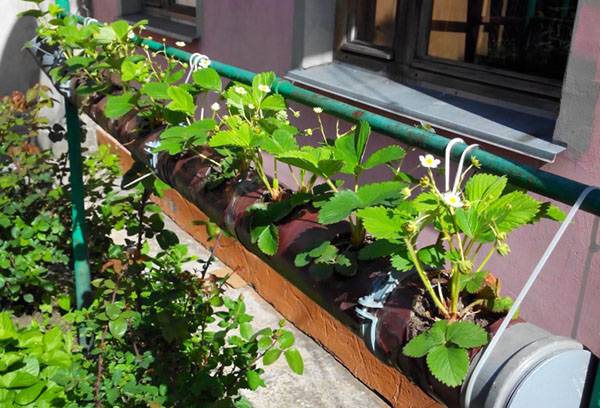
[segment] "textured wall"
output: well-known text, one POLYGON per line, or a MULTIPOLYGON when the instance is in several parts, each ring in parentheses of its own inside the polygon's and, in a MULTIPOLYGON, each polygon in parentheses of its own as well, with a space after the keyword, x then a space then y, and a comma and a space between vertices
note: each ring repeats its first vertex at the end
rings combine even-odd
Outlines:
POLYGON ((35 83, 38 79, 39 75, 39 71, 34 61, 26 51, 22 50, 23 44, 31 39, 35 34, 35 19, 28 17, 21 19, 17 17, 17 13, 30 9, 33 3, 28 3, 17 0, 4 0, 2 3, 4 7, 0 16, 0 95, 5 95, 15 90, 19 90, 24 91, 35 83))

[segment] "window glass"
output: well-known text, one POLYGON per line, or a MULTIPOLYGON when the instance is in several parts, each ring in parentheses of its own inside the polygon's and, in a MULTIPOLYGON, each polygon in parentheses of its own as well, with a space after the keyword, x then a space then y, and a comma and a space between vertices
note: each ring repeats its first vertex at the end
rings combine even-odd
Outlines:
POLYGON ((352 18, 354 20, 350 27, 350 40, 368 44, 382 48, 392 48, 393 44, 396 24, 396 16, 397 0, 355 0, 353 3, 352 18))
POLYGON ((562 79, 565 70, 577 4, 577 0, 434 0, 432 12, 427 54, 433 57, 497 68, 554 79, 562 79))

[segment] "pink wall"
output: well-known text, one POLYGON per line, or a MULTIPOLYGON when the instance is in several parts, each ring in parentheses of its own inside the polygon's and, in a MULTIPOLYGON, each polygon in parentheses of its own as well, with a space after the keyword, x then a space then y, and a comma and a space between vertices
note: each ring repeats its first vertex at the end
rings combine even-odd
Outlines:
MULTIPOLYGON (((600 355, 600 243, 598 218, 581 212, 565 235, 561 243, 526 300, 522 309, 522 317, 557 334, 575 337, 600 355)), ((555 138, 568 143, 568 151, 560 156, 555 163, 543 166, 544 170, 587 183, 600 185, 600 101, 598 97, 600 70, 600 7, 595 0, 581 0, 564 88, 560 115, 555 138)), ((204 0, 204 26, 199 50, 214 59, 255 71, 274 70, 281 75, 292 67, 294 0, 204 0)), ((490 270, 502 277, 506 294, 516 294, 539 259, 558 227, 557 223, 543 222, 520 230, 510 238, 512 252, 508 258, 497 257, 490 265, 490 270)), ((102 19, 109 19, 117 15, 117 0, 94 0, 96 16, 102 19)), ((393 142, 390 138, 379 136, 374 142, 372 147, 393 142)), ((315 121, 306 119, 300 127, 315 127, 315 121)), ((307 118, 311 111, 304 109, 307 118)))

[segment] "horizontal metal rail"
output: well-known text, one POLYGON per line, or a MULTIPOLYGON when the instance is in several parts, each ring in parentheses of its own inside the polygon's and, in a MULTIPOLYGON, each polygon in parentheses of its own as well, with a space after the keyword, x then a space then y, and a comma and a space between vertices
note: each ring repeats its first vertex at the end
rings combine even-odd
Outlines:
MULTIPOLYGON (((443 136, 405 124, 389 118, 296 86, 288 81, 278 78, 273 87, 282 96, 308 106, 321 107, 326 112, 339 118, 351 121, 363 120, 368 122, 374 131, 390 136, 407 145, 413 146, 438 155, 443 155, 449 139, 443 136)), ((572 205, 588 185, 498 156, 478 147, 467 154, 467 158, 476 157, 480 162, 483 170, 499 175, 505 175, 514 185, 566 204, 572 205)), ((250 85, 256 73, 213 60, 210 65, 223 77, 250 85)), ((132 41, 145 46, 154 51, 163 51, 169 56, 188 63, 192 54, 179 48, 166 46, 162 43, 139 37, 132 37, 132 41)), ((600 191, 596 190, 589 195, 581 207, 584 211, 600 216, 600 191)), ((458 160, 467 145, 460 143, 452 151, 452 160, 458 160)))

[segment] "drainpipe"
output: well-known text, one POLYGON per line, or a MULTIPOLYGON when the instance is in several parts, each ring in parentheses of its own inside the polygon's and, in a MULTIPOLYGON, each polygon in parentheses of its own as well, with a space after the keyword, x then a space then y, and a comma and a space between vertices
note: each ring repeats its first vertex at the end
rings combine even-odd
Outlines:
MULTIPOLYGON (((88 259, 88 250, 85 235, 85 219, 83 169, 81 151, 81 127, 77 107, 65 97, 69 166, 70 166, 71 200, 72 230, 73 272, 77 309, 84 307, 89 299, 91 292, 91 277, 88 259)), ((69 13, 70 9, 69 0, 57 0, 56 4, 69 13)))

